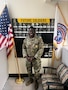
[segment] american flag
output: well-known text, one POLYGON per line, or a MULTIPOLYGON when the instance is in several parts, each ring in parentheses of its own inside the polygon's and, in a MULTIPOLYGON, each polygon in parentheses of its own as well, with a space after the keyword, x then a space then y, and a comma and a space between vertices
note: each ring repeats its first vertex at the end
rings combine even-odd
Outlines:
POLYGON ((12 26, 11 24, 9 15, 7 6, 6 5, 2 12, 0 16, 0 50, 4 48, 5 46, 7 51, 7 55, 8 57, 11 51, 13 46, 13 42, 14 40, 13 39, 12 26))

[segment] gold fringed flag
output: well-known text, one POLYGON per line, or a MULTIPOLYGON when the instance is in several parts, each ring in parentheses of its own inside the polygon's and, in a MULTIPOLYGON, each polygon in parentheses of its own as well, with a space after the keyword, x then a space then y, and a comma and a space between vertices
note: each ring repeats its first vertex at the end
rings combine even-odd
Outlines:
POLYGON ((61 13, 57 5, 56 8, 55 17, 55 21, 54 34, 53 40, 54 50, 55 56, 58 61, 61 57, 62 46, 63 46, 65 41, 67 28, 64 21, 61 13))
POLYGON ((7 57, 9 55, 12 49, 13 45, 13 39, 12 26, 11 24, 9 15, 7 6, 6 5, 2 12, 0 16, 0 50, 5 47, 6 47, 7 53, 7 57))

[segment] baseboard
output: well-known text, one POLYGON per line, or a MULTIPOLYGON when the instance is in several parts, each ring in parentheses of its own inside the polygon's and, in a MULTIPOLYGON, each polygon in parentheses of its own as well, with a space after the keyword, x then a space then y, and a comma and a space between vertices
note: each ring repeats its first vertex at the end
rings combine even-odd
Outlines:
MULTIPOLYGON (((19 77, 19 74, 9 74, 9 77, 19 77)), ((28 77, 28 74, 20 74, 21 77, 28 77)))
MULTIPOLYGON (((19 77, 19 74, 9 74, 9 77, 19 77)), ((20 74, 21 77, 28 77, 28 74, 20 74)), ((33 76, 35 75, 33 74, 32 74, 33 76)), ((41 74, 40 75, 41 77, 41 74)))

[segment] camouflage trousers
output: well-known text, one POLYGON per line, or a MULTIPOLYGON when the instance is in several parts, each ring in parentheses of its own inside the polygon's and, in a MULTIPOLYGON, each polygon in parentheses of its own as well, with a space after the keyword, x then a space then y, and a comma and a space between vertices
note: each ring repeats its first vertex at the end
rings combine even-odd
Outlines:
POLYGON ((39 79, 40 75, 39 73, 41 68, 41 60, 39 59, 35 60, 31 61, 33 62, 26 61, 26 65, 29 78, 32 78, 32 66, 34 69, 34 75, 35 79, 39 79))

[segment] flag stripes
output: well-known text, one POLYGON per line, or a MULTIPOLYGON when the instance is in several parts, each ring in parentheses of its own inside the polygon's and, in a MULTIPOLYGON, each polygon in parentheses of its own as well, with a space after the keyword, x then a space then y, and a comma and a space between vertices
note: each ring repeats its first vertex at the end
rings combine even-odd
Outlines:
POLYGON ((10 19, 7 6, 5 6, 5 9, 4 7, 2 14, 1 12, 0 21, 0 50, 5 47, 6 47, 7 53, 7 55, 8 57, 10 53, 14 44, 13 36, 12 27, 10 20, 10 19))

